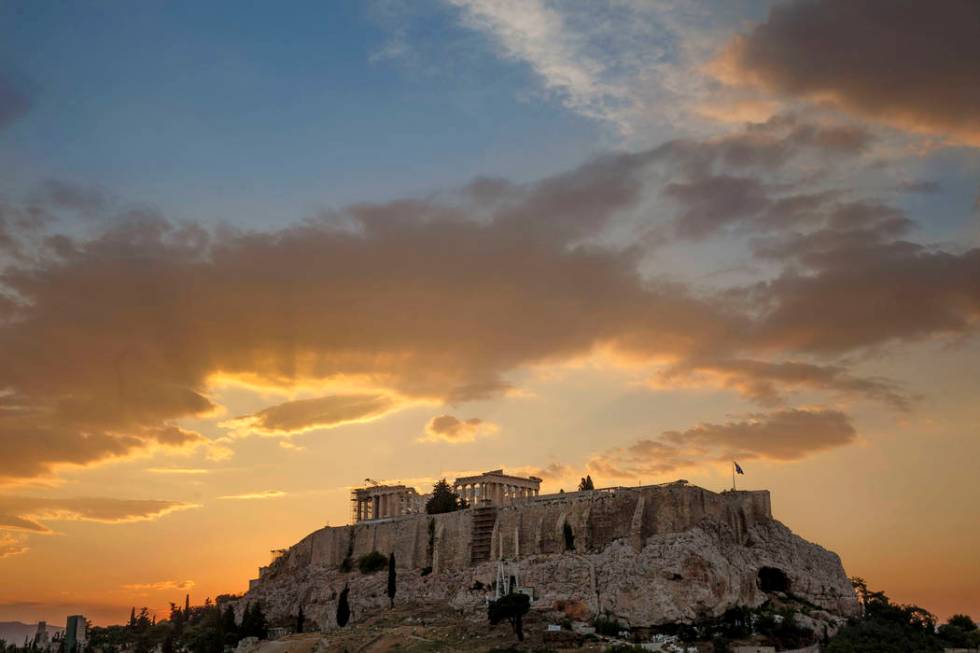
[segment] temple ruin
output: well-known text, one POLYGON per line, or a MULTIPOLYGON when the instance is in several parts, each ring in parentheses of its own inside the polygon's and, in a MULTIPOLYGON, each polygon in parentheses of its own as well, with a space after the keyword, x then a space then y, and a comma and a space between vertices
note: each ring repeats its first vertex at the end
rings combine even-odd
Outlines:
POLYGON ((418 493, 414 488, 403 485, 388 485, 377 484, 366 487, 352 489, 351 495, 351 519, 353 523, 420 513, 424 512, 426 497, 418 493))
MULTIPOLYGON (((413 488, 402 484, 392 485, 373 483, 369 486, 352 489, 351 494, 351 522, 355 523, 424 513, 426 502, 430 495, 421 495, 413 488)), ((453 489, 469 506, 490 505, 510 505, 522 499, 528 499, 539 495, 542 479, 533 476, 523 477, 505 474, 501 468, 477 475, 458 478, 452 484, 453 489)))
POLYGON ((480 475, 457 478, 453 485, 454 490, 469 506, 476 506, 481 504, 502 505, 508 505, 518 500, 538 496, 542 479, 532 476, 526 478, 505 474, 502 469, 488 471, 480 475))

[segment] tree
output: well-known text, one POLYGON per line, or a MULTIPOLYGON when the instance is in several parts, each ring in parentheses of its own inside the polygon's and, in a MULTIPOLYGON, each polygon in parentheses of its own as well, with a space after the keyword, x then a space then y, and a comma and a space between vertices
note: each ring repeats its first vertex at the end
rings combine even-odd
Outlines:
POLYGON ((524 640, 523 627, 523 616, 529 611, 530 599, 525 593, 510 593, 488 604, 488 618, 491 625, 496 625, 505 619, 510 622, 519 642, 524 640))
POLYGON ((575 547, 573 530, 570 524, 566 520, 562 525, 563 537, 566 551, 574 551, 575 547))
POLYGON ((240 630, 242 636, 247 637, 251 636, 260 639, 265 639, 267 635, 267 622, 260 602, 256 602, 247 606, 244 613, 240 630))
POLYGON ((590 491, 595 489, 593 481, 590 475, 585 476, 587 477, 581 479, 578 489, 578 491, 590 491))
POLYGON ((378 551, 374 550, 360 557, 357 562, 358 569, 363 574, 370 574, 379 571, 387 566, 388 562, 387 558, 378 551))
POLYGON ((965 614, 955 614, 948 619, 947 624, 948 625, 957 627, 966 632, 977 630, 977 624, 973 621, 971 617, 965 614))
POLYGON ((221 631, 222 629, 225 644, 229 646, 236 646, 240 638, 239 633, 239 629, 236 620, 234 610, 232 604, 227 604, 223 613, 221 621, 221 631))
POLYGON ((967 649, 980 647, 980 632, 970 616, 963 614, 957 614, 949 618, 945 624, 938 627, 938 636, 942 639, 944 647, 951 648, 962 648, 967 649))
POLYGON ((935 617, 925 610, 915 605, 901 605, 892 603, 884 592, 868 590, 861 579, 852 579, 864 606, 864 614, 862 618, 853 619, 832 638, 824 650, 828 653, 886 653, 914 651, 942 651, 942 635, 937 636, 935 632, 935 617))
POLYGON ((434 484, 432 494, 430 498, 426 503, 426 512, 429 514, 438 514, 452 512, 460 509, 466 507, 465 503, 451 488, 445 478, 443 478, 434 484))
POLYGON ((349 586, 345 585, 339 596, 336 615, 336 620, 338 627, 345 627, 349 621, 350 617, 350 609, 348 597, 349 593, 349 586))
POLYGON ((136 629, 141 632, 145 631, 153 625, 149 611, 147 607, 142 607, 135 620, 136 629))
POLYGON ((395 595, 396 595, 396 584, 397 580, 396 578, 395 555, 393 551, 389 556, 388 563, 387 594, 390 601, 390 607, 393 608, 395 595))
POLYGON ((303 633, 305 626, 305 617, 303 607, 304 606, 300 605, 297 617, 296 626, 296 633, 303 633))
POLYGON ((129 620, 128 626, 131 628, 135 628, 137 624, 135 606, 131 607, 131 614, 129 620))

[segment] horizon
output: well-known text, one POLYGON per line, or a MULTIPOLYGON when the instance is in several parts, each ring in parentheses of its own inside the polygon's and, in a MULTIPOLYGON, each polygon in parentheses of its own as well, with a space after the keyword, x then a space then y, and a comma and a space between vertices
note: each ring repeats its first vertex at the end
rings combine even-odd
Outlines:
POLYGON ((164 617, 171 601, 242 593, 269 555, 323 526, 349 523, 351 489, 373 480, 429 490, 434 482, 496 469, 542 479, 541 494, 573 489, 588 474, 599 488, 683 480, 715 492, 730 486, 733 460, 744 469, 737 488, 771 491, 773 516, 802 537, 840 555, 846 572, 901 603, 980 618, 980 571, 976 558, 980 488, 971 464, 980 454, 980 340, 980 41, 970 28, 980 20, 978 4, 769 0, 561 3, 544 0, 377 0, 279 7, 181 1, 134 6, 11 1, 0 6, 0 456, 0 621, 60 624, 73 613, 105 626, 143 606, 164 617))

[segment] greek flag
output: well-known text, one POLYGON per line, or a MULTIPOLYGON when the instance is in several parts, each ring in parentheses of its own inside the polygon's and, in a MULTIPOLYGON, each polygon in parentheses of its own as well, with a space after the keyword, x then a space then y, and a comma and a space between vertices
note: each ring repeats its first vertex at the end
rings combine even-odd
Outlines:
POLYGON ((735 470, 738 474, 740 474, 744 475, 744 472, 737 462, 733 461, 734 466, 735 470))

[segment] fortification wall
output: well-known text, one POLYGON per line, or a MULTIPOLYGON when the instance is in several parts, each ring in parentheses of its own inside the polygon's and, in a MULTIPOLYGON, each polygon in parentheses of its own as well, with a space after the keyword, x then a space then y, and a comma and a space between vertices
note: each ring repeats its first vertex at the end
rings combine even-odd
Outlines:
MULTIPOLYGON (((560 553, 566 550, 565 523, 572 529, 571 548, 578 553, 599 552, 616 540, 624 540, 638 552, 651 536, 685 531, 707 518, 728 524, 740 542, 753 524, 772 519, 769 491, 732 492, 716 493, 684 483, 544 496, 498 509, 491 545, 491 559, 515 559, 531 555, 560 553)), ((357 558, 372 551, 395 554, 398 567, 405 569, 432 567, 435 572, 460 570, 471 567, 472 509, 438 515, 414 515, 337 527, 326 527, 312 533, 290 548, 276 569, 297 569, 309 566, 339 566, 346 557, 357 558)))
POLYGON ((536 501, 500 509, 492 552, 494 558, 512 558, 538 554, 561 553, 571 544, 572 551, 583 553, 600 551, 616 540, 628 541, 638 552, 651 536, 686 531, 707 517, 728 524, 741 542, 750 527, 757 522, 772 519, 769 495, 768 491, 715 493, 696 487, 680 485, 617 489, 609 492, 587 492, 553 496, 536 501), (564 533, 566 523, 571 530, 571 541, 567 543, 564 533))
POLYGON ((321 627, 334 627, 338 593, 349 585, 354 614, 363 615, 386 606, 386 574, 363 574, 339 569, 343 560, 375 551, 395 554, 398 567, 406 572, 398 576, 399 596, 427 603, 438 603, 474 613, 483 611, 497 571, 497 559, 518 560, 521 586, 534 592, 536 610, 561 610, 571 602, 589 614, 609 613, 631 624, 692 623, 736 606, 761 606, 773 593, 792 588, 793 594, 834 615, 847 616, 858 612, 857 601, 838 556, 797 536, 772 518, 768 491, 714 493, 685 483, 546 496, 491 510, 474 509, 439 515, 416 515, 317 530, 301 540, 251 584, 248 594, 235 605, 239 615, 250 601, 261 601, 273 618, 291 619, 301 606, 321 627), (785 588, 766 587, 761 574, 765 568, 783 572, 785 588), (474 515, 480 513, 476 563, 473 557, 474 515), (488 538, 486 517, 494 519, 492 534, 488 538), (572 536, 565 541, 566 523, 572 536), (574 555, 561 555, 570 548, 574 555), (433 573, 420 573, 429 566, 433 573))

